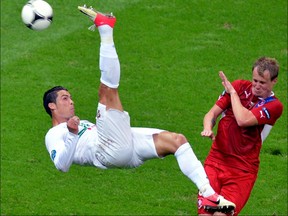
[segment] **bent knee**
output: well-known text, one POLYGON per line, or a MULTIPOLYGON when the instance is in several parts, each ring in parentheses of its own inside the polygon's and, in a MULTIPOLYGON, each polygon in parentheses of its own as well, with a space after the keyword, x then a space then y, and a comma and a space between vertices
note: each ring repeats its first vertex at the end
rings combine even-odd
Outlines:
POLYGON ((186 143, 187 141, 186 137, 182 134, 176 133, 172 133, 172 135, 178 146, 179 146, 186 143))

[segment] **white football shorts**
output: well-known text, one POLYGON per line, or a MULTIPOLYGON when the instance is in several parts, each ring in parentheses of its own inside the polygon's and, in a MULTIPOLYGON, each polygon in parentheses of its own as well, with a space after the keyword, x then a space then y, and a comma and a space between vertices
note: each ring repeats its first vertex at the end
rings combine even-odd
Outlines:
POLYGON ((144 161, 154 158, 159 158, 158 154, 157 154, 153 139, 153 134, 157 134, 164 130, 159 129, 145 128, 131 128, 130 123, 130 117, 127 111, 122 112, 118 110, 114 109, 106 110, 106 106, 99 103, 97 111, 96 122, 98 133, 98 142, 96 154, 97 158, 101 164, 108 168, 130 168, 137 167, 144 163, 144 161))

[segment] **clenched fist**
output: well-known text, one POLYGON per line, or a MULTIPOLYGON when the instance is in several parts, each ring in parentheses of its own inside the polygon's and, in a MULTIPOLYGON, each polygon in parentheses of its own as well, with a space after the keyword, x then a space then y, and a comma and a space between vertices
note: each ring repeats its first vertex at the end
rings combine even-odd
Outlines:
POLYGON ((67 123, 67 127, 70 132, 76 134, 78 134, 78 125, 80 124, 80 120, 78 116, 74 116, 70 118, 67 123))

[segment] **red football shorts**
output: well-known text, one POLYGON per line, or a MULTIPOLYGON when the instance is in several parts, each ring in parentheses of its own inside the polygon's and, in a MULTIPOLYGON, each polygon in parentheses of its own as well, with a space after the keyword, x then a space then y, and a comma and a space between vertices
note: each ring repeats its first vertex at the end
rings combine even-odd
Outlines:
MULTIPOLYGON (((236 204, 236 208, 233 216, 237 216, 248 200, 257 177, 256 172, 255 174, 249 173, 245 171, 231 167, 225 166, 218 163, 213 162, 209 161, 208 163, 206 160, 204 167, 208 177, 211 185, 215 192, 221 195, 226 199, 236 204)), ((198 214, 210 214, 207 212, 202 208, 198 210, 198 214)))

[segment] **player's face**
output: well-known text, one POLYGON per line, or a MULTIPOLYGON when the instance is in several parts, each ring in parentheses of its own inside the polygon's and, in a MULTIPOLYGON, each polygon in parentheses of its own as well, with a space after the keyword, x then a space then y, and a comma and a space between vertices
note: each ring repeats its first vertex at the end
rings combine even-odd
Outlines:
POLYGON ((270 96, 274 85, 277 81, 277 78, 271 81, 270 74, 268 70, 264 71, 263 76, 260 76, 258 72, 257 68, 254 68, 253 72, 252 89, 252 93, 256 96, 263 98, 266 98, 270 96))
POLYGON ((74 103, 69 92, 65 90, 61 90, 57 92, 56 107, 55 105, 54 113, 60 117, 68 120, 70 118, 73 116, 74 116, 74 103))

